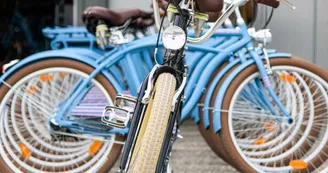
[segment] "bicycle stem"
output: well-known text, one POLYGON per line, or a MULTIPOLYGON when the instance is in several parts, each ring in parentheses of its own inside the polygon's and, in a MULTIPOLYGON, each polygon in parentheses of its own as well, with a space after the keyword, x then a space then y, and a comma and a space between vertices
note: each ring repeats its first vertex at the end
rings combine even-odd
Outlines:
MULTIPOLYGON (((214 34, 218 27, 222 25, 225 21, 235 10, 241 3, 245 2, 245 0, 237 0, 231 3, 231 4, 216 21, 204 35, 198 38, 193 38, 187 37, 187 41, 190 43, 194 44, 198 44, 202 43, 208 39, 214 34)), ((158 0, 152 0, 154 9, 154 15, 155 23, 158 29, 160 29, 160 22, 159 7, 157 1, 158 0)))

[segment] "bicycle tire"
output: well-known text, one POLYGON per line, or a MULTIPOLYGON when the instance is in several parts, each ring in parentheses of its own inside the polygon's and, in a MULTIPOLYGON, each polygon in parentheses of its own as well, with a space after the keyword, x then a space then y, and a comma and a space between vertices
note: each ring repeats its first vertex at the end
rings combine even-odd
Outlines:
MULTIPOLYGON (((238 152, 236 148, 230 135, 229 126, 229 114, 226 112, 222 112, 221 116, 222 128, 219 133, 215 134, 216 138, 222 141, 228 153, 238 166, 241 171, 244 172, 250 173, 253 172, 258 172, 249 165, 247 163, 238 152)), ((291 66, 301 68, 311 72, 315 74, 327 82, 328 78, 327 72, 326 72, 317 66, 313 64, 298 58, 293 57, 291 58, 279 58, 270 60, 272 67, 281 65, 282 66, 291 66)), ((223 100, 224 100, 222 107, 223 110, 230 110, 230 104, 233 96, 235 92, 239 86, 244 80, 248 76, 252 74, 257 72, 257 68, 255 64, 247 68, 242 72, 234 79, 228 88, 229 92, 226 93, 223 100)), ((314 158, 310 161, 318 162, 319 159, 314 158)), ((316 164, 318 163, 313 163, 316 164)))
POLYGON ((146 112, 151 109, 148 122, 143 135, 137 137, 137 141, 140 141, 140 145, 134 148, 128 172, 135 173, 151 173, 155 172, 161 149, 165 135, 168 124, 168 121, 171 114, 173 99, 176 87, 176 81, 175 77, 171 74, 167 73, 163 73, 158 76, 155 86, 154 92, 152 96, 153 102, 151 106, 148 106, 146 112))
MULTIPOLYGON (((13 86, 23 78, 31 73, 35 72, 49 68, 55 68, 59 67, 72 69, 80 71, 86 74, 91 74, 94 70, 94 68, 88 65, 78 61, 74 60, 59 58, 54 59, 41 60, 25 66, 20 69, 5 80, 5 82, 11 86, 13 86)), ((101 172, 108 172, 115 163, 119 156, 123 146, 124 145, 120 144, 114 143, 110 152, 106 157, 106 161, 99 167, 96 169, 101 172)), ((114 100, 116 96, 116 91, 112 85, 103 74, 98 74, 94 79, 102 85, 108 93, 111 99, 114 100)), ((0 172, 15 172, 9 167, 4 159, 0 156, 0 172)), ((8 86, 3 84, 0 88, 0 104, 10 89, 8 86)), ((115 141, 124 142, 125 137, 119 135, 115 135, 115 141)), ((23 172, 32 172, 21 168, 23 172)), ((79 163, 82 165, 85 163, 81 162, 79 163)), ((19 164, 16 168, 20 168, 19 164)), ((17 164, 16 162, 12 165, 17 164)), ((26 161, 29 162, 31 161, 26 161)))

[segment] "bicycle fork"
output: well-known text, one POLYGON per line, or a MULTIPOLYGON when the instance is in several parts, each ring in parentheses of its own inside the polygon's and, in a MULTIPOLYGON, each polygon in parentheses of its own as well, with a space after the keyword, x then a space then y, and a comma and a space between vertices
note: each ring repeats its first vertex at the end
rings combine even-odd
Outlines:
MULTIPOLYGON (((287 124, 291 125, 294 121, 294 119, 288 112, 277 95, 273 88, 271 84, 270 77, 271 73, 272 73, 270 65, 267 63, 265 66, 258 54, 253 51, 249 51, 250 54, 253 58, 257 66, 263 83, 265 88, 266 89, 273 100, 283 114, 287 121, 287 124)), ((263 51, 265 52, 263 53, 266 60, 268 61, 268 58, 264 48, 263 51)), ((277 111, 272 112, 274 113, 278 116, 279 116, 277 111)), ((266 101, 266 103, 271 104, 270 102, 266 101)), ((270 104, 269 107, 273 108, 272 104, 271 106, 270 104)))
MULTIPOLYGON (((173 73, 176 77, 176 72, 173 68, 166 66, 155 65, 155 66, 150 73, 144 80, 140 88, 138 96, 136 99, 135 106, 132 117, 130 121, 130 128, 125 145, 122 156, 120 166, 120 172, 123 173, 128 172, 129 168, 129 164, 139 131, 144 117, 143 117, 153 91, 153 87, 157 77, 162 73, 173 73)), ((185 70, 182 81, 179 81, 179 86, 176 91, 172 102, 171 113, 168 124, 163 144, 161 150, 157 167, 155 172, 166 172, 170 167, 169 163, 172 146, 178 135, 177 132, 177 122, 179 122, 179 115, 181 111, 182 103, 182 95, 187 79, 187 70, 185 70)))

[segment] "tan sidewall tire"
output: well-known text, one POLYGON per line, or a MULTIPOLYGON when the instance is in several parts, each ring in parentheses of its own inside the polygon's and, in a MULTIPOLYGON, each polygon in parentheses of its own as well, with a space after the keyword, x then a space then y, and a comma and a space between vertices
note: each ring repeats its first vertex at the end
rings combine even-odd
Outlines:
POLYGON ((134 148, 133 155, 134 156, 131 160, 129 172, 134 173, 153 173, 155 172, 158 160, 161 150, 168 124, 168 121, 171 114, 173 99, 176 87, 176 81, 175 77, 171 74, 167 73, 163 73, 158 76, 155 86, 153 96, 153 102, 152 106, 147 108, 151 110, 148 122, 144 133, 142 139, 138 139, 140 136, 136 139, 141 141, 140 143, 140 147, 134 148))

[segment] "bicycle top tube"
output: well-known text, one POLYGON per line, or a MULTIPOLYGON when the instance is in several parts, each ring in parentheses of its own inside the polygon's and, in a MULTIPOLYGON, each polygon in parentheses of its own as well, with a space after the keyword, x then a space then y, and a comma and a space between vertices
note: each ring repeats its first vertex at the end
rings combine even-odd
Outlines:
MULTIPOLYGON (((121 49, 122 51, 120 55, 128 53, 132 53, 141 49, 150 48, 156 44, 156 42, 157 34, 138 39, 126 44, 126 47, 123 49, 121 49), (128 49, 127 51, 126 48, 128 48, 128 49), (131 47, 133 48, 129 49, 131 47)), ((239 27, 242 28, 238 30, 230 28, 219 29, 218 32, 213 35, 213 37, 224 37, 228 39, 229 38, 235 36, 243 37, 247 31, 247 27, 239 27)), ((198 51, 206 53, 212 52, 213 53, 218 53, 224 50, 217 50, 213 48, 207 46, 203 46, 209 44, 206 42, 203 43, 198 45, 195 45, 187 43, 186 45, 188 48, 187 52, 188 51, 198 51)), ((115 59, 115 58, 110 56, 114 55, 110 51, 103 55, 104 59, 111 58, 115 59)), ((163 48, 164 47, 162 42, 159 42, 159 46, 163 48)), ((122 45, 117 46, 121 48, 122 45)), ((194 33, 189 33, 192 34, 194 33)))
MULTIPOLYGON (((70 102, 71 101, 75 100, 73 98, 75 97, 72 97, 72 99, 71 97, 69 101, 65 103, 64 108, 63 106, 61 110, 66 110, 65 106, 67 106, 67 108, 71 105, 70 102)), ((105 60, 102 64, 107 64, 107 61, 110 61, 110 59, 105 60)), ((89 82, 84 82, 84 83, 83 82, 81 86, 83 86, 83 84, 85 84, 85 85, 89 82)), ((97 70, 98 68, 98 70, 102 68, 101 66, 99 67, 95 70, 96 71, 98 71, 97 70)), ((92 78, 92 75, 90 75, 90 78, 92 78)), ((135 48, 131 48, 129 49, 133 49, 135 48)), ((243 39, 241 40, 246 40, 244 39, 243 39)), ((119 53, 118 51, 117 53, 119 53)), ((96 72, 93 73, 94 74, 96 72)), ((227 53, 226 54, 227 56, 227 53)))
MULTIPOLYGON (((125 48, 118 51, 116 48, 114 53, 111 51, 105 54, 105 55, 100 59, 105 60, 100 63, 98 67, 90 76, 88 80, 90 80, 101 71, 105 68, 109 68, 123 58, 124 58, 127 53, 132 53, 136 51, 139 51, 140 49, 151 48, 154 46, 155 42, 154 40, 153 42, 155 35, 147 37, 137 40, 136 40, 131 43, 126 44, 125 48)), ((211 48, 203 47, 200 45, 191 45, 187 45, 190 46, 189 51, 202 51, 206 53, 210 51, 213 53, 218 53, 221 52, 215 49, 216 48, 211 48)), ((228 33, 220 33, 220 36, 225 36, 229 38, 232 35, 228 33)), ((239 34, 243 34, 248 31, 244 30, 245 31, 239 34)), ((159 46, 163 46, 161 42, 159 46)))
MULTIPOLYGON (((124 49, 116 50, 114 53, 110 51, 103 56, 103 60, 95 71, 91 74, 87 80, 88 81, 92 80, 91 79, 105 68, 109 68, 123 58, 128 54, 139 51, 142 49, 151 48, 153 47, 155 43, 154 38, 155 36, 150 36, 137 40, 136 40, 123 46, 123 45, 118 47, 124 47, 124 49)), ((243 36, 241 40, 245 40, 245 33, 247 33, 246 27, 240 27, 240 32, 230 32, 232 31, 231 27, 228 31, 228 29, 220 29, 223 30, 227 30, 227 32, 219 32, 214 36, 213 37, 217 36, 231 38, 229 37, 236 36, 243 36)), ((217 54, 221 52, 219 51, 214 48, 208 48, 201 45, 189 45, 188 43, 189 49, 189 51, 202 51, 206 53, 207 53, 211 52, 217 54)), ((71 97, 69 101, 65 103, 60 112, 64 113, 67 108, 69 108, 70 102, 74 100, 75 99, 71 97)), ((87 85, 88 82, 83 82, 81 86, 79 87, 85 87, 82 85, 87 85)), ((238 46, 231 46, 238 50, 239 46, 238 46)), ((225 58, 228 54, 229 53, 225 52, 225 56, 221 56, 225 58)), ((163 46, 161 42, 159 46, 163 46)))

